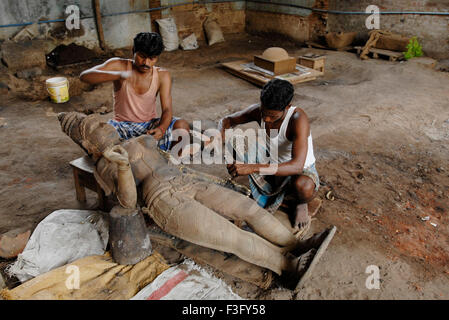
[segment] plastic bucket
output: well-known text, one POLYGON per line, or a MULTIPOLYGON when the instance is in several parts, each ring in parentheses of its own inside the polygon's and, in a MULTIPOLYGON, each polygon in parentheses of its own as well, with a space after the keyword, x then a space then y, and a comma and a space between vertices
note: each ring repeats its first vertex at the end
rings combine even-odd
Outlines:
POLYGON ((50 96, 51 101, 55 103, 64 103, 68 101, 69 101, 69 83, 66 77, 57 77, 46 80, 46 84, 47 90, 50 96))

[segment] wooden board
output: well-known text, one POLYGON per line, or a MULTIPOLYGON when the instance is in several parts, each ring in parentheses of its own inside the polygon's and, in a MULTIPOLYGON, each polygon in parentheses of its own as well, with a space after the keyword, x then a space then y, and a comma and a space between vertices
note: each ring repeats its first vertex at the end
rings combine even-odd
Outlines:
POLYGON ((308 47, 309 48, 315 48, 327 50, 340 51, 349 51, 354 49, 354 47, 352 46, 347 46, 342 48, 338 48, 338 49, 328 47, 324 45, 313 42, 306 42, 306 44, 308 47))
MULTIPOLYGON (((402 52, 399 52, 382 49, 375 48, 371 48, 370 47, 369 52, 373 54, 373 58, 377 59, 379 55, 388 56, 390 61, 394 61, 403 59, 404 56, 402 52)), ((362 47, 358 46, 354 48, 357 49, 357 52, 360 56, 360 54, 363 49, 362 47)))
POLYGON ((296 84, 309 81, 315 80, 319 76, 321 76, 325 73, 297 64, 297 69, 298 67, 308 73, 305 74, 298 71, 294 73, 287 74, 275 76, 257 71, 249 70, 244 66, 251 63, 253 61, 245 60, 240 60, 238 61, 230 62, 222 64, 222 67, 229 72, 252 83, 257 85, 262 86, 271 80, 275 78, 286 80, 293 84, 296 84))

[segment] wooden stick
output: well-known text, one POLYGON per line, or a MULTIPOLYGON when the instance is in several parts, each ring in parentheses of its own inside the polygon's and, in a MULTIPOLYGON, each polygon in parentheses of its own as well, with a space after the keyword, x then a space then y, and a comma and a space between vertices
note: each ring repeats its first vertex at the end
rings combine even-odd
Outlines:
POLYGON ((103 28, 102 24, 102 20, 100 4, 100 0, 94 0, 94 5, 95 3, 94 9, 95 13, 95 17, 97 28, 100 45, 101 49, 105 50, 106 49, 106 45, 105 41, 103 28))

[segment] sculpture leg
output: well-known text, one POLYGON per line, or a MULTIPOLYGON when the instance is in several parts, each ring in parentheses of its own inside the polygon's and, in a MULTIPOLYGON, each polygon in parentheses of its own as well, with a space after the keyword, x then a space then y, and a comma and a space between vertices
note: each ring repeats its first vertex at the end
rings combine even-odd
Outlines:
POLYGON ((128 159, 128 152, 120 146, 114 146, 104 152, 104 157, 113 164, 117 164, 117 190, 116 194, 121 206, 114 207, 110 213, 109 222, 110 240, 113 258, 118 263, 124 265, 129 265, 136 264, 150 255, 152 250, 149 234, 142 215, 136 208, 137 198, 137 193, 134 179, 128 159))
POLYGON ((195 199, 204 205, 217 212, 233 220, 243 220, 259 235, 263 237, 272 243, 284 247, 295 247, 298 243, 298 239, 277 219, 267 211, 259 206, 255 201, 233 191, 217 185, 209 184, 203 184, 198 187, 198 191, 195 195, 195 199))
POLYGON ((183 193, 179 192, 174 192, 169 183, 159 183, 154 177, 144 180, 143 188, 148 212, 155 222, 165 231, 187 241, 216 250, 232 253, 246 261, 269 269, 279 274, 284 270, 289 270, 296 267, 294 260, 288 258, 283 254, 281 249, 256 234, 245 231, 237 227, 225 218, 183 193))

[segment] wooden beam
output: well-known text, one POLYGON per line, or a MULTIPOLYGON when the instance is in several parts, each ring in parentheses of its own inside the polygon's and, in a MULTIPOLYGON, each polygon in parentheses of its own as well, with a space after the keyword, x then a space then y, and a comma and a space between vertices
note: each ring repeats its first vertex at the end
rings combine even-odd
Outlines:
MULTIPOLYGON (((161 11, 160 10, 150 11, 150 15, 152 30, 152 32, 158 32, 158 26, 156 22, 157 19, 161 19, 162 17, 161 11)), ((149 8, 151 9, 161 7, 161 0, 149 0, 149 8)))
POLYGON ((98 36, 100 44, 101 49, 106 50, 106 45, 105 41, 103 28, 102 23, 101 9, 100 4, 100 0, 94 0, 94 5, 95 17, 97 28, 98 36))

